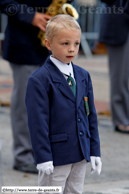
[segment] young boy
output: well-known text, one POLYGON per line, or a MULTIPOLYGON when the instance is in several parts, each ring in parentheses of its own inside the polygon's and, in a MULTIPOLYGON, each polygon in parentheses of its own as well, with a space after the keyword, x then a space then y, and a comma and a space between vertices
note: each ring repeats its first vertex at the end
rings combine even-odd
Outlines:
POLYGON ((99 175, 101 171, 100 146, 97 123, 97 117, 94 104, 92 85, 89 73, 85 70, 75 65, 71 62, 77 55, 79 48, 81 33, 79 25, 73 17, 66 15, 58 15, 49 20, 46 29, 46 38, 45 43, 48 50, 52 51, 52 55, 48 58, 43 66, 33 74, 29 78, 26 95, 26 104, 28 115, 28 121, 34 155, 39 173, 39 186, 62 186, 62 193, 67 194, 81 194, 83 190, 84 179, 85 177, 86 163, 91 161, 92 172, 97 171, 99 175))

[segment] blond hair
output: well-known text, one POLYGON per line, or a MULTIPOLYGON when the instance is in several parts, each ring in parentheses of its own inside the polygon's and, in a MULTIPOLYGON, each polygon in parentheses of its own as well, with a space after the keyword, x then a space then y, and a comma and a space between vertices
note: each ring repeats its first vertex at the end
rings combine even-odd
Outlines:
POLYGON ((52 40, 52 38, 56 35, 58 31, 62 29, 75 30, 80 30, 81 32, 81 29, 77 21, 72 17, 68 15, 62 14, 60 14, 53 17, 53 18, 48 21, 46 28, 46 39, 52 40))

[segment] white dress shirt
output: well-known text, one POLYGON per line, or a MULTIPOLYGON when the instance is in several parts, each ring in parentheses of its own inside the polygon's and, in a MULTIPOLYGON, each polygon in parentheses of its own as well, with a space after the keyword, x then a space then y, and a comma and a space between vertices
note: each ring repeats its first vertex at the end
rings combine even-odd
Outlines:
POLYGON ((68 64, 62 62, 57 59, 52 57, 52 56, 51 54, 50 59, 57 67, 64 75, 65 79, 66 77, 66 80, 71 73, 71 76, 74 80, 75 82, 73 68, 71 62, 68 64))

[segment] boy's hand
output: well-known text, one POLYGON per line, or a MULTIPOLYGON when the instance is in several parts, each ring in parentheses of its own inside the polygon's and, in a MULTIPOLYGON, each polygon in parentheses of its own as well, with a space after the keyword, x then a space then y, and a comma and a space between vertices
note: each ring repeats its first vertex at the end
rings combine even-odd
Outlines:
POLYGON ((102 165, 101 158, 99 157, 92 156, 90 157, 91 161, 91 174, 93 174, 96 170, 97 172, 97 174, 100 175, 102 167, 102 165))
POLYGON ((37 165, 37 169, 40 171, 44 172, 48 175, 51 175, 49 174, 53 173, 54 168, 53 163, 53 161, 49 161, 49 162, 42 163, 37 165))

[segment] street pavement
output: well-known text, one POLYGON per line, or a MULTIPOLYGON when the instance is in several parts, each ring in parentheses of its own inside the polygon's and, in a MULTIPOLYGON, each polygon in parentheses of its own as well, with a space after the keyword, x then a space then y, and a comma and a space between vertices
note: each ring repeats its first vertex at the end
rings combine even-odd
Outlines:
MULTIPOLYGON (((129 135, 119 133, 114 131, 110 113, 110 104, 109 106, 110 98, 109 86, 108 65, 107 56, 96 56, 87 59, 83 56, 79 56, 73 61, 78 65, 89 71, 92 79, 94 92, 95 104, 98 115, 98 123, 99 131, 101 146, 101 157, 103 165, 101 174, 99 176, 95 173, 91 175, 90 173, 91 167, 89 162, 87 165, 87 169, 84 186, 84 194, 129 194, 129 135)), ((12 90, 13 85, 12 72, 8 63, 0 58, 0 122, 0 186, 37 186, 37 175, 19 172, 12 169, 13 162, 12 147, 13 142, 10 121, 10 102, 12 90)))

